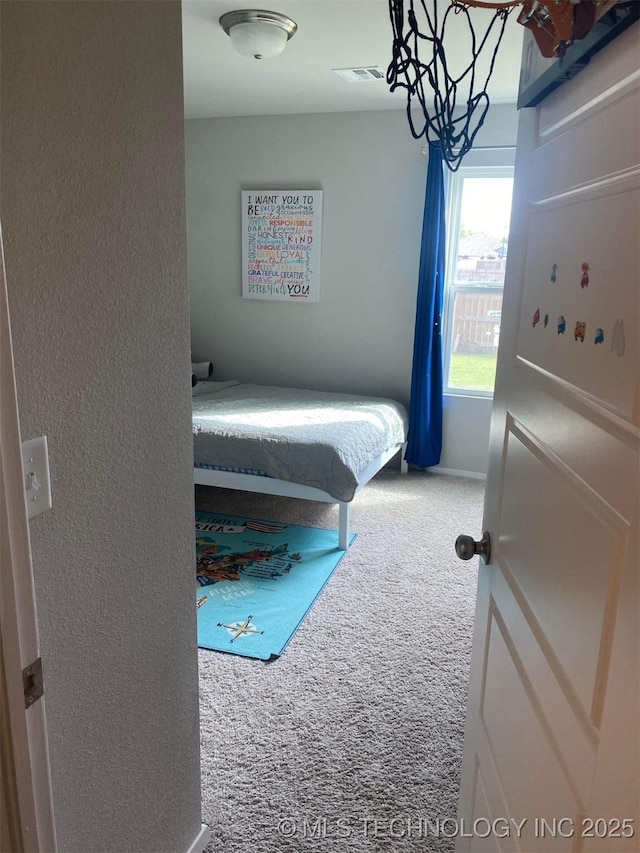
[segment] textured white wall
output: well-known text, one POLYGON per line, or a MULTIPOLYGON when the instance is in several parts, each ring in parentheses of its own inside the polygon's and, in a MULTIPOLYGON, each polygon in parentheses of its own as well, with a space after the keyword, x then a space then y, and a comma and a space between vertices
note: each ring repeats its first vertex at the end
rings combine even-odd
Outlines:
MULTIPOLYGON (((213 360, 219 377, 395 397, 409 403, 416 294, 427 159, 420 151, 424 141, 413 141, 403 111, 198 120, 186 122, 187 208, 192 344, 195 360, 213 360), (241 269, 240 190, 251 189, 324 189, 324 206, 320 304, 314 305, 275 303, 241 299, 241 269)), ((449 397, 445 407, 443 467, 486 472, 490 411, 487 400, 464 402, 449 397)), ((514 105, 493 105, 477 138, 477 145, 515 145, 517 117, 514 105)))
POLYGON ((189 377, 189 334, 185 235, 180 3, 130 2, 2 2, 1 209, 23 440, 48 435, 54 508, 30 522, 45 675, 55 812, 61 852, 121 851, 178 853, 188 848, 200 829, 199 754, 193 563, 194 546, 189 377))

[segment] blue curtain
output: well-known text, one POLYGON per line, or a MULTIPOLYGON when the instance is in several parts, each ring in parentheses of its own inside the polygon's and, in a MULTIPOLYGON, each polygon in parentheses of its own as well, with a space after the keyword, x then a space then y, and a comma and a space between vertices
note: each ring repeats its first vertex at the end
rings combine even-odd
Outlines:
POLYGON ((410 420, 406 461, 423 468, 439 464, 442 444, 442 404, 443 394, 441 324, 444 278, 445 244, 445 200, 442 150, 439 144, 430 142, 429 150, 419 273, 410 404, 410 420))

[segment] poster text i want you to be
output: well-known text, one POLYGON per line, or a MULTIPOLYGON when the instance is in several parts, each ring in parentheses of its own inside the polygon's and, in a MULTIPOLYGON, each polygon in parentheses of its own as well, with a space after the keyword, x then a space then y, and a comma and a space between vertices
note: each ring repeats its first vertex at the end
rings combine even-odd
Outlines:
POLYGON ((243 298, 318 303, 319 297, 322 211, 322 191, 314 190, 287 191, 251 190, 242 192, 242 294, 243 298))

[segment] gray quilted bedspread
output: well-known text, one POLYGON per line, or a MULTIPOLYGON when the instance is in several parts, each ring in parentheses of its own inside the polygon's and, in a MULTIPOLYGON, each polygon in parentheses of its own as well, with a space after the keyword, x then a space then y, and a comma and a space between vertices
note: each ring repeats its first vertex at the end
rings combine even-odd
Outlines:
POLYGON ((405 442, 408 420, 406 409, 398 402, 388 399, 238 383, 209 393, 201 393, 192 400, 194 457, 196 463, 225 468, 254 469, 273 477, 322 489, 338 500, 347 501, 352 499, 358 484, 357 474, 382 452, 405 442))

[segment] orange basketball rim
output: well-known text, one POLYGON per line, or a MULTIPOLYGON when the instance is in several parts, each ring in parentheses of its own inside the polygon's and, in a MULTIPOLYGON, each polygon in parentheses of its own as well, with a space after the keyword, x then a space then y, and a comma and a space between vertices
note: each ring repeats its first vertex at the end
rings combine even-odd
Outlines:
POLYGON ((562 56, 570 44, 574 41, 585 37, 599 18, 616 4, 618 0, 508 0, 504 2, 490 2, 490 0, 452 0, 454 5, 458 5, 492 9, 505 9, 517 6, 523 6, 517 21, 532 31, 541 54, 549 58, 562 56))

